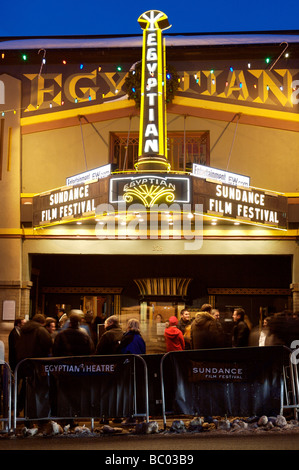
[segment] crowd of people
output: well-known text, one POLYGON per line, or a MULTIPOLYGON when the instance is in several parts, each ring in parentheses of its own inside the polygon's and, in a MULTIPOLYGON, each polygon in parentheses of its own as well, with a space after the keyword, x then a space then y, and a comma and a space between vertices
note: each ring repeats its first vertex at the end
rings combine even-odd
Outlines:
MULTIPOLYGON (((29 321, 19 318, 15 320, 14 327, 9 336, 9 364, 13 371, 18 363, 26 358, 56 357, 89 355, 146 354, 146 343, 141 332, 139 321, 135 318, 128 319, 126 331, 122 330, 117 316, 113 315, 104 320, 104 333, 98 339, 97 330, 97 318, 93 320, 93 315, 89 313, 85 314, 80 310, 71 310, 69 315, 62 311, 58 312, 57 318, 37 314, 29 321)), ((164 334, 166 351, 171 351, 197 349, 208 349, 228 347, 262 346, 283 344, 290 347, 292 340, 299 338, 299 316, 289 312, 285 312, 264 318, 263 328, 251 328, 243 308, 235 308, 232 316, 233 324, 229 339, 220 319, 220 313, 209 304, 204 304, 199 312, 192 319, 188 310, 184 308, 180 313, 180 319, 172 315, 165 324, 164 334)))
POLYGON ((134 318, 128 320, 126 332, 121 329, 117 316, 113 315, 109 317, 105 320, 105 331, 97 341, 96 323, 89 321, 94 316, 85 315, 79 310, 71 310, 69 316, 59 311, 58 318, 50 317, 46 317, 42 314, 37 314, 29 321, 19 318, 15 320, 14 327, 11 331, 8 338, 9 352, 9 363, 12 370, 14 370, 17 364, 24 359, 31 358, 57 357, 90 355, 94 354, 99 355, 128 354, 146 354, 146 346, 141 334, 139 321, 134 318))
POLYGON ((164 334, 166 339, 167 351, 195 349, 208 349, 229 347, 266 346, 284 345, 290 348, 294 340, 298 340, 299 336, 299 313, 294 313, 288 310, 264 318, 262 326, 258 326, 253 328, 243 308, 238 308, 234 309, 232 317, 233 322, 231 331, 228 335, 220 319, 220 312, 209 304, 204 304, 194 318, 190 318, 190 313, 187 309, 181 310, 181 317, 179 321, 176 317, 171 317, 164 334))
POLYGON ((245 321, 245 311, 240 308, 234 310, 233 317, 234 325, 231 337, 229 341, 221 323, 219 310, 215 309, 209 304, 204 304, 199 312, 191 319, 190 313, 187 309, 183 309, 180 313, 180 321, 174 316, 169 319, 169 324, 164 333, 167 347, 167 351, 199 349, 204 349, 223 348, 228 346, 237 347, 248 346, 250 329, 245 321))

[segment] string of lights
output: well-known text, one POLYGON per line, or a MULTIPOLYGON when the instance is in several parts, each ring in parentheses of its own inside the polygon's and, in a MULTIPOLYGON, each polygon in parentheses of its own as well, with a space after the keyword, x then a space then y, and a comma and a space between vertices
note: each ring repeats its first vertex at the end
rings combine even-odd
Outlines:
MULTIPOLYGON (((272 71, 277 62, 283 57, 287 60, 290 56, 290 53, 285 51, 289 48, 289 44, 284 42, 279 45, 285 47, 275 60, 271 56, 267 56, 262 60, 266 65, 268 72, 272 71)), ((1 116, 4 117, 10 113, 16 114, 20 113, 29 112, 28 108, 26 106, 13 109, 4 109, 0 110, 1 116)), ((42 55, 38 77, 41 78, 44 66, 47 63, 46 58, 47 49, 39 49, 38 54, 42 54, 42 55)), ((214 87, 216 84, 216 75, 215 77, 216 70, 212 68, 210 70, 211 78, 211 82, 214 87)), ((22 62, 30 63, 30 56, 26 53, 21 53, 20 57, 22 62)), ((178 87, 185 81, 185 77, 177 73, 175 79, 178 83, 178 87)), ((130 90, 127 90, 128 95, 132 95, 136 94, 136 87, 132 86, 130 90)), ((116 63, 115 68, 118 73, 123 72, 123 66, 116 63)), ((194 74, 194 79, 197 84, 200 83, 199 72, 194 74)), ((73 103, 81 105, 82 101, 86 102, 86 99, 82 100, 76 97, 73 103)), ((81 62, 78 64, 79 70, 83 70, 87 65, 81 62)), ((167 73, 165 78, 169 81, 174 79, 171 73, 167 73)), ((232 66, 227 66, 228 70, 232 75, 236 69, 232 66)), ((5 63, 6 53, 2 51, 1 56, 3 63, 5 63)), ((291 90, 295 92, 299 85, 294 86, 291 83, 291 90)), ((68 62, 65 58, 61 60, 62 65, 68 65, 68 62)), ((247 66, 248 70, 252 69, 253 64, 248 61, 247 66)), ((49 109, 54 108, 53 103, 49 100, 49 109)), ((241 80, 238 85, 240 89, 244 86, 241 80)), ((94 101, 93 97, 89 94, 88 101, 94 101)), ((117 94, 121 91, 118 89, 114 89, 115 94, 117 94)), ((62 98, 60 105, 64 106, 65 102, 62 98)), ((271 89, 270 85, 265 86, 269 92, 271 89)), ((225 81, 225 87, 229 87, 229 82, 225 81)), ((280 90, 284 91, 284 86, 280 84, 280 90)), ((102 70, 101 66, 98 66, 98 73, 102 70)), ((257 88, 257 84, 255 82, 252 87, 257 88)), ((38 103, 35 110, 39 110, 39 105, 38 103)), ((101 98, 105 98, 103 94, 101 98)), ((132 73, 130 70, 128 74, 132 73)))

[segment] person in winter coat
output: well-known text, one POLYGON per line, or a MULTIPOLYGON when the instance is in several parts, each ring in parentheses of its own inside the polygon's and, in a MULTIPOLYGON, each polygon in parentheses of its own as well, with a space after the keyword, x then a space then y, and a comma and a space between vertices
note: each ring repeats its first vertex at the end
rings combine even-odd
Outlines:
POLYGON ((138 320, 134 318, 128 320, 127 329, 122 338, 120 347, 121 349, 121 353, 126 354, 146 354, 146 345, 141 335, 140 329, 140 325, 138 320))
POLYGON ((217 322, 215 318, 209 313, 205 311, 196 314, 195 318, 191 326, 191 349, 209 349, 223 347, 223 337, 220 332, 217 326, 217 322))
POLYGON ((120 344, 123 336, 123 332, 119 324, 118 319, 119 318, 115 315, 108 317, 105 321, 105 331, 100 338, 96 347, 96 355, 112 355, 120 353, 120 344))
POLYGON ((235 347, 244 347, 248 346, 249 338, 250 331, 245 321, 244 322, 245 313, 244 309, 240 308, 238 308, 234 310, 233 315, 234 326, 232 336, 232 346, 235 347))
POLYGON ((17 364, 17 344, 20 339, 21 329, 24 325, 25 323, 25 319, 20 317, 14 320, 14 327, 9 334, 8 340, 9 350, 9 364, 11 368, 13 372, 17 364))
POLYGON ((65 329, 60 330, 57 334, 54 341, 53 350, 53 356, 57 357, 70 356, 76 356, 91 355, 93 352, 93 345, 92 341, 90 337, 86 331, 80 328, 81 320, 82 319, 81 315, 74 312, 70 314, 69 321, 69 326, 65 329))
POLYGON ((17 344, 17 361, 19 362, 26 358, 41 358, 50 356, 52 352, 52 346, 53 344, 51 336, 48 332, 44 326, 46 318, 41 314, 36 314, 32 319, 25 323, 21 330, 20 334, 20 338, 17 344))
POLYGON ((190 319, 190 314, 188 310, 186 309, 184 309, 180 312, 181 316, 181 317, 178 323, 178 327, 182 332, 184 336, 185 333, 185 329, 192 323, 190 319))
POLYGON ((172 351, 180 350, 184 350, 185 346, 185 343, 183 334, 181 330, 177 327, 178 323, 177 317, 173 316, 169 318, 169 326, 165 329, 164 334, 166 345, 167 352, 172 351))

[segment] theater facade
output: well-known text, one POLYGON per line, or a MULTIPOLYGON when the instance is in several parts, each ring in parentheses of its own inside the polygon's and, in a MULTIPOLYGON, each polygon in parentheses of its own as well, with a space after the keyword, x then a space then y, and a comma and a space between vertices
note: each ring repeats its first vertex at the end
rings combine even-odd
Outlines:
POLYGON ((299 31, 282 32, 205 34, 172 34, 165 13, 153 11, 139 16, 140 35, 83 37, 0 38, 0 246, 1 262, 0 289, 1 321, 3 325, 20 315, 31 316, 38 311, 52 317, 59 308, 80 308, 101 317, 117 313, 123 324, 128 316, 138 315, 148 329, 160 313, 163 322, 186 306, 194 313, 207 301, 220 310, 223 319, 230 321, 233 307, 243 306, 252 324, 257 325, 265 314, 287 310, 299 311, 299 174, 298 159, 299 137, 299 31))

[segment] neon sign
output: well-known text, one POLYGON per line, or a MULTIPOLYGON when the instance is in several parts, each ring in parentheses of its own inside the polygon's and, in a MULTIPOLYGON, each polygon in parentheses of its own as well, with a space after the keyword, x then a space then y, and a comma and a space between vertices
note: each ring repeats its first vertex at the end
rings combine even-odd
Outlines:
POLYGON ((97 205, 106 202, 106 196, 108 188, 108 178, 103 178, 90 183, 84 183, 72 186, 66 186, 42 193, 38 194, 33 197, 33 226, 38 227, 70 222, 82 219, 90 218, 94 217, 97 205))
POLYGON ((243 223, 266 226, 286 230, 287 226, 288 198, 282 195, 282 194, 250 187, 239 187, 232 185, 217 183, 199 178, 193 178, 193 204, 199 203, 203 205, 203 214, 212 217, 234 220, 243 223))
POLYGON ((174 202, 181 203, 190 203, 190 179, 186 177, 162 175, 141 175, 139 176, 112 178, 110 180, 110 185, 109 202, 113 204, 117 203, 122 200, 130 204, 136 202, 142 203, 147 208, 153 207, 156 204, 163 202, 170 204, 174 202))
POLYGON ((141 80, 141 99, 138 160, 136 164, 136 169, 139 170, 169 168, 169 164, 167 161, 167 133, 165 103, 166 88, 165 83, 165 57, 164 48, 162 44, 162 30, 170 27, 167 16, 160 11, 152 10, 144 13, 139 17, 138 21, 144 31, 143 32, 142 75, 141 80))

